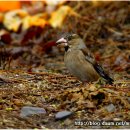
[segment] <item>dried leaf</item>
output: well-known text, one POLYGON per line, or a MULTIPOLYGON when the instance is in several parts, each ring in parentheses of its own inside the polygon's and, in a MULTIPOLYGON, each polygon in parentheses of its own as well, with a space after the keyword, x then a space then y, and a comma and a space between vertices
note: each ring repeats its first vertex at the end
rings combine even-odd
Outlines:
POLYGON ((79 15, 77 13, 73 11, 73 9, 68 6, 61 6, 60 8, 51 14, 51 19, 50 17, 49 23, 50 23, 52 27, 56 28, 57 27, 61 27, 62 26, 64 21, 68 14, 71 15, 76 15, 74 16, 78 15, 77 16, 79 15))

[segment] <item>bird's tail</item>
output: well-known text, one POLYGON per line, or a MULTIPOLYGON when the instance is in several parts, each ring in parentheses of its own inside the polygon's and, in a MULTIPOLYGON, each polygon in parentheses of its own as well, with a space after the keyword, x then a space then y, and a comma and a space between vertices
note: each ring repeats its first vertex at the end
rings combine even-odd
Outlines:
POLYGON ((100 65, 96 63, 94 66, 95 69, 101 77, 103 77, 107 82, 108 83, 112 85, 114 81, 113 79, 108 76, 109 75, 105 73, 103 69, 100 65))
POLYGON ((106 80, 111 86, 113 83, 115 81, 106 74, 103 78, 106 79, 106 80))

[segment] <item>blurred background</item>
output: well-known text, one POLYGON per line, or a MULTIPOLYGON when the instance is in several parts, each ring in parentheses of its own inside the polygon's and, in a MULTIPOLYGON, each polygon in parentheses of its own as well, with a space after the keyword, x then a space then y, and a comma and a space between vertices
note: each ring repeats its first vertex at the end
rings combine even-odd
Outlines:
POLYGON ((130 43, 130 2, 92 1, 50 1, 47 0, 43 1, 0 1, 0 33, 1 41, 0 39, 1 52, 0 50, 1 55, 0 64, 2 69, 9 68, 15 69, 16 68, 24 68, 28 71, 34 71, 34 67, 38 71, 45 71, 52 70, 57 72, 61 72, 66 73, 63 61, 64 48, 57 48, 55 45, 55 41, 64 34, 71 32, 79 34, 84 40, 86 44, 89 48, 94 54, 97 61, 101 62, 105 68, 109 71, 121 72, 127 76, 130 72, 129 59, 130 61, 130 51, 129 53, 130 46, 129 41, 130 43))

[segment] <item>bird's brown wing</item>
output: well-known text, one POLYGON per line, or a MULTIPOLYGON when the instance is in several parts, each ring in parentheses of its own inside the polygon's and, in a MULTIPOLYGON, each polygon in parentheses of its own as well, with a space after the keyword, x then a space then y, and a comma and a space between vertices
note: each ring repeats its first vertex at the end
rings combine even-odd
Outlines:
POLYGON ((96 61, 94 57, 91 53, 87 48, 83 48, 85 49, 82 49, 83 54, 84 54, 87 61, 91 63, 98 74, 102 77, 107 80, 109 84, 112 84, 114 80, 107 75, 109 74, 106 74, 106 73, 101 66, 102 65, 99 65, 96 61))
POLYGON ((85 48, 81 49, 81 50, 85 56, 86 60, 92 64, 95 64, 95 59, 91 52, 87 49, 89 48, 85 48))

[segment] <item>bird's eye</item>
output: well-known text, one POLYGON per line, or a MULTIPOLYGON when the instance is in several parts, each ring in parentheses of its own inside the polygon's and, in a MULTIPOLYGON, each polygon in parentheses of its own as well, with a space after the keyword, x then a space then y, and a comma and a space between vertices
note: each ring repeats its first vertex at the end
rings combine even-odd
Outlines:
POLYGON ((72 35, 71 34, 68 38, 69 42, 72 38, 72 35))
POLYGON ((70 41, 72 39, 72 35, 69 35, 64 38, 68 40, 66 41, 70 41))

